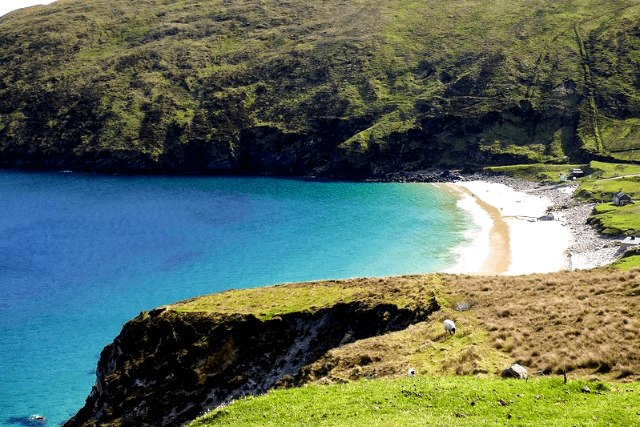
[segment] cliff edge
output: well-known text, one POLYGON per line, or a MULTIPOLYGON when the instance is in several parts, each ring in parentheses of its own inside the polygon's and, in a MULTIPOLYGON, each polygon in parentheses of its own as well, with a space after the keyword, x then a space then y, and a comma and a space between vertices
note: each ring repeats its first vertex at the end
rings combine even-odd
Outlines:
POLYGON ((308 367, 323 357, 329 350, 366 338, 404 329, 411 325, 425 320, 440 307, 430 289, 424 289, 427 295, 409 304, 384 303, 379 300, 387 291, 395 289, 406 299, 406 292, 425 280, 415 278, 399 282, 410 282, 414 286, 401 289, 395 281, 386 280, 369 290, 362 288, 367 280, 288 285, 253 291, 231 291, 208 297, 215 299, 233 295, 234 302, 249 307, 257 296, 272 306, 271 293, 276 291, 284 301, 291 293, 306 294, 315 290, 319 301, 325 300, 326 306, 272 315, 265 313, 222 313, 202 305, 206 297, 146 312, 125 324, 117 338, 103 350, 98 366, 96 382, 84 407, 64 425, 68 427, 98 425, 121 426, 180 426, 209 410, 242 396, 263 393, 274 387, 303 384, 318 373, 308 367), (334 295, 326 299, 328 293, 334 295))
POLYGON ((437 274, 297 283, 252 289, 227 291, 182 302, 143 313, 124 325, 121 334, 101 353, 95 385, 84 406, 65 426, 180 426, 210 410, 242 396, 264 393, 273 388, 317 384, 330 384, 369 378, 396 378, 406 376, 410 367, 418 376, 473 375, 482 378, 495 377, 514 362, 526 367, 532 376, 569 373, 574 377, 603 380, 637 381, 640 377, 640 327, 639 310, 640 269, 621 271, 609 268, 516 276, 485 276, 437 274), (446 317, 455 321, 457 331, 453 337, 441 327, 446 317))

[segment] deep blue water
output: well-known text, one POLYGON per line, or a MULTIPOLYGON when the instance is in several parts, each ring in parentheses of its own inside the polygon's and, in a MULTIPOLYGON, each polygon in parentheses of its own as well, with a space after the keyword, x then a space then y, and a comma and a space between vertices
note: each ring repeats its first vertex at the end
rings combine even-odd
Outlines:
POLYGON ((29 173, 0 170, 0 426, 19 426, 32 413, 47 416, 49 425, 58 426, 81 408, 95 381, 95 369, 101 349, 115 338, 124 323, 144 310, 188 298, 232 288, 256 287, 285 282, 434 272, 452 266, 456 259, 451 250, 465 241, 462 232, 472 225, 469 215, 458 209, 454 197, 428 184, 339 183, 256 177, 129 177, 63 173, 29 173))

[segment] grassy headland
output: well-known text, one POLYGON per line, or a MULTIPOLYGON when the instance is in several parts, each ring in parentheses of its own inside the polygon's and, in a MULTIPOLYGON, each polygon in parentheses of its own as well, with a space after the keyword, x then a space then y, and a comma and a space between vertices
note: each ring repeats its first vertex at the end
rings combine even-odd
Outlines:
POLYGON ((460 1, 456 2, 399 0, 343 2, 332 0, 319 3, 240 0, 148 0, 132 2, 121 0, 61 0, 49 6, 28 8, 0 18, 0 166, 97 170, 302 173, 346 177, 439 166, 502 164, 557 161, 568 155, 577 162, 593 157, 639 160, 640 102, 636 71, 640 55, 640 7, 636 1, 572 0, 460 1))
POLYGON ((250 314, 265 321, 285 313, 297 311, 315 311, 340 303, 355 301, 369 305, 388 303, 407 308, 426 307, 434 296, 441 308, 430 320, 411 326, 404 330, 362 340, 332 350, 322 359, 307 367, 307 382, 323 384, 356 380, 360 378, 396 378, 404 376, 409 366, 426 376, 473 375, 487 378, 494 377, 510 362, 520 363, 534 373, 557 374, 564 370, 586 379, 595 376, 602 379, 640 378, 640 320, 637 316, 640 293, 640 270, 619 271, 614 266, 599 269, 520 276, 487 276, 436 274, 421 276, 404 276, 290 284, 247 290, 233 290, 198 298, 166 307, 177 312, 187 311, 220 315, 235 313, 250 314), (441 328, 444 318, 455 319, 459 332, 451 337, 441 328))
POLYGON ((230 299, 246 309, 242 311, 267 319, 266 310, 283 312, 293 308, 308 309, 308 302, 295 296, 316 292, 319 301, 345 301, 361 290, 358 300, 372 303, 385 295, 401 297, 395 302, 408 306, 434 296, 442 308, 429 319, 403 330, 354 342, 331 350, 319 360, 303 368, 306 386, 285 390, 274 390, 263 396, 246 398, 212 412, 191 425, 352 425, 360 423, 371 425, 502 425, 506 422, 517 425, 634 425, 640 422, 637 409, 640 398, 635 381, 640 378, 640 320, 638 316, 640 289, 640 270, 619 271, 612 266, 595 270, 511 277, 505 276, 431 275, 357 279, 284 285, 247 291, 230 291, 175 305, 168 309, 217 313, 230 299), (497 380, 500 371, 515 361, 526 367, 533 378, 530 382, 497 380), (451 337, 441 328, 444 318, 454 319, 459 330, 451 337), (409 367, 416 369, 416 378, 406 378, 409 367), (568 372, 568 383, 564 384, 561 373, 568 372), (586 384, 593 393, 580 392, 586 384))

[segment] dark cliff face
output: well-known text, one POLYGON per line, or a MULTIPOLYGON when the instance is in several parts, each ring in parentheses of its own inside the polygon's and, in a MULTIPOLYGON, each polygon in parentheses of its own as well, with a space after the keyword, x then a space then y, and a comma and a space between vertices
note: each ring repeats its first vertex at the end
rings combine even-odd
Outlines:
POLYGON ((97 0, 87 3, 75 0, 16 12, 0 18, 0 167, 63 169, 110 172, 170 173, 271 173, 353 178, 439 166, 477 166, 523 162, 558 161, 566 155, 573 157, 603 155, 629 160, 638 159, 640 101, 637 70, 640 47, 640 27, 636 0, 622 0, 613 5, 598 0, 554 2, 509 1, 501 7, 492 0, 483 0, 461 9, 458 3, 437 1, 348 3, 330 0, 321 3, 268 1, 260 6, 249 0, 179 4, 168 0, 136 2, 135 12, 129 0, 97 0))
POLYGON ((127 323, 118 337, 103 350, 98 366, 96 384, 82 409, 66 423, 65 427, 99 425, 124 426, 179 426, 194 419, 205 411, 242 396, 263 393, 276 386, 287 386, 305 383, 305 373, 302 367, 320 359, 328 350, 365 338, 403 329, 414 323, 426 320, 439 307, 434 299, 429 307, 418 307, 414 310, 400 309, 394 305, 365 306, 358 303, 340 304, 312 313, 297 313, 285 314, 263 322, 251 315, 232 315, 220 318, 201 313, 178 313, 174 311, 159 309, 143 314, 127 323))

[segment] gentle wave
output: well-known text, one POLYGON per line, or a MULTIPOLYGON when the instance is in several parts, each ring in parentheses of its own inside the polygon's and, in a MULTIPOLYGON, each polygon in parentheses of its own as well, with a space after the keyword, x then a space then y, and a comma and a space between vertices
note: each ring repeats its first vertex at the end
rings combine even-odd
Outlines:
POLYGON ((490 231, 494 223, 490 216, 477 202, 474 197, 465 193, 460 193, 460 197, 457 202, 457 206, 466 212, 468 212, 472 219, 472 225, 467 229, 461 232, 464 237, 464 242, 451 250, 456 254, 456 263, 451 267, 444 270, 445 273, 466 274, 480 271, 489 254, 490 246, 490 231))

